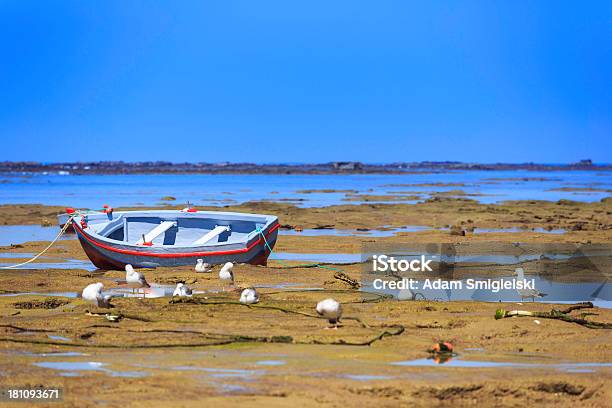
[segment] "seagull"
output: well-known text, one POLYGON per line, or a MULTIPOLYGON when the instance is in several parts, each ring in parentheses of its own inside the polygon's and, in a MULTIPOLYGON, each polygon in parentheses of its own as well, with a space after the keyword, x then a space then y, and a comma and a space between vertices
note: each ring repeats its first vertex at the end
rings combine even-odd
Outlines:
MULTIPOLYGON (((129 285, 133 287, 144 288, 150 288, 150 286, 142 273, 135 271, 131 264, 126 264, 125 268, 126 272, 126 281, 129 285)), ((143 293, 144 295, 144 290, 143 293)))
MULTIPOLYGON (((224 264, 219 273, 219 277, 224 283, 227 281, 231 281, 232 286, 234 283, 234 279, 233 268, 234 264, 232 262, 228 262, 224 264)), ((225 290, 225 285, 223 288, 224 292, 225 290)))
POLYGON ((342 307, 340 303, 333 299, 329 298, 317 303, 316 310, 317 314, 326 318, 327 318, 331 326, 327 328, 337 329, 339 325, 340 318, 342 314, 342 307))
POLYGON ((247 288, 242 291, 240 298, 240 303, 245 304, 251 304, 258 303, 259 301, 259 296, 255 288, 247 288))
POLYGON ((173 296, 185 297, 186 296, 192 296, 192 289, 183 283, 178 283, 173 293, 173 296))
POLYGON ((195 271, 198 272, 210 272, 211 270, 212 269, 210 264, 208 263, 204 263, 203 259, 197 259, 197 262, 195 267, 195 271))
POLYGON ((411 300, 415 300, 415 296, 416 296, 410 289, 406 288, 399 290, 399 291, 397 295, 397 299, 401 301, 411 300))
MULTIPOLYGON (((523 288, 525 289, 517 289, 522 301, 526 298, 531 298, 534 302, 536 297, 541 298, 548 295, 535 289, 523 288)), ((514 275, 518 276, 518 278, 522 280, 525 279, 524 272, 523 268, 516 268, 514 275)))
POLYGON ((102 295, 102 290, 104 286, 102 283, 98 282, 99 283, 90 284, 83 289, 82 293, 82 297, 84 300, 92 303, 99 307, 108 308, 113 307, 110 305, 110 301, 111 295, 102 295))

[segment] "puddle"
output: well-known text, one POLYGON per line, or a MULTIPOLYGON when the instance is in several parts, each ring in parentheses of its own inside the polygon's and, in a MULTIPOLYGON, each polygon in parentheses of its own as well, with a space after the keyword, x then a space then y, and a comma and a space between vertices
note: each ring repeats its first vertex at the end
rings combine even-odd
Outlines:
POLYGON ((221 393, 226 394, 233 394, 250 393, 255 392, 250 388, 242 385, 236 384, 231 384, 214 382, 210 382, 210 384, 216 387, 221 393))
MULTIPOLYGON (((31 241, 52 241, 56 237, 60 230, 58 227, 43 227, 39 225, 12 225, 4 226, 0 226, 0 246, 7 246, 13 244, 20 244, 31 241)), ((72 240, 76 239, 76 234, 64 234, 59 240, 72 240)))
POLYGON ((358 263, 362 262, 362 258, 361 254, 349 253, 300 253, 278 252, 273 252, 269 259, 274 260, 300 261, 304 261, 339 264, 358 263))
POLYGON ((475 234, 488 233, 511 233, 528 232, 532 232, 548 234, 563 234, 567 232, 565 229, 555 229, 549 230, 541 227, 529 229, 524 229, 513 227, 515 228, 497 229, 475 228, 474 232, 475 234))
POLYGON ((38 362, 32 364, 43 368, 47 368, 60 371, 60 376, 80 376, 80 371, 97 371, 106 373, 108 375, 115 377, 143 377, 149 374, 141 371, 115 371, 105 367, 109 364, 98 362, 38 362))
POLYGON ((599 368, 612 367, 612 363, 561 363, 557 364, 537 363, 498 362, 488 361, 473 361, 463 360, 459 358, 450 358, 440 362, 434 359, 422 359, 394 362, 390 365, 409 367, 434 367, 477 368, 520 368, 543 369, 553 369, 566 372, 592 372, 599 368))
MULTIPOLYGON (((103 294, 115 297, 157 298, 162 297, 170 297, 175 289, 175 285, 158 285, 154 284, 149 288, 136 288, 133 290, 127 287, 111 288, 103 291, 103 294)), ((74 298, 80 297, 81 292, 19 292, 15 293, 8 293, 0 294, 0 297, 23 296, 27 295, 63 297, 74 298)), ((203 291, 194 291, 194 294, 207 293, 203 291)))
MULTIPOLYGON (((403 232, 416 232, 432 230, 447 231, 449 228, 435 228, 424 226, 411 225, 403 227, 379 229, 372 229, 363 231, 352 229, 305 229, 301 231, 283 229, 279 230, 279 235, 294 236, 316 237, 321 236, 343 236, 366 237, 391 237, 403 232)), ((473 234, 494 233, 509 233, 532 232, 548 234, 563 234, 567 232, 565 229, 554 229, 550 230, 540 227, 528 229, 523 229, 515 227, 511 228, 492 229, 486 228, 475 228, 473 234)))
POLYGON ((418 232, 432 229, 432 227, 411 225, 403 227, 384 229, 385 230, 377 229, 366 230, 362 231, 353 229, 305 229, 301 231, 280 229, 279 235, 316 237, 321 236, 346 236, 369 237, 390 237, 395 235, 400 232, 418 232))
POLYGON ((10 293, 0 294, 0 297, 23 296, 29 295, 59 297, 77 298, 80 294, 76 292, 18 292, 16 293, 10 293))
POLYGON ((47 335, 48 337, 49 338, 53 340, 63 341, 70 342, 72 341, 72 339, 61 336, 53 335, 47 335))
POLYGON ((304 290, 308 290, 321 289, 323 288, 305 288, 301 286, 309 285, 306 283, 292 283, 286 282, 284 283, 275 284, 267 285, 257 285, 256 288, 277 289, 285 289, 298 288, 304 290))
MULTIPOLYGON (((461 282, 461 286, 451 289, 423 287, 423 280, 419 280, 416 288, 410 291, 385 288, 381 288, 378 282, 375 287, 375 281, 379 276, 374 275, 371 281, 364 278, 362 290, 391 295, 400 300, 406 300, 407 293, 409 300, 414 294, 416 299, 423 299, 441 301, 468 301, 491 302, 521 302, 530 303, 530 299, 522 299, 517 289, 509 289, 501 288, 498 292, 484 288, 469 288, 467 279, 458 279, 454 282, 461 282)), ((534 287, 548 296, 537 299, 537 303, 570 304, 588 301, 592 302, 594 306, 601 308, 612 308, 612 302, 610 298, 612 291, 612 283, 590 282, 561 282, 548 279, 544 276, 533 275, 528 277, 534 281, 534 287)), ((492 281, 512 278, 509 276, 492 279, 492 281)))
POLYGON ((192 366, 175 366, 170 369, 182 371, 199 371, 207 373, 210 377, 217 378, 251 378, 255 376, 259 376, 265 374, 265 372, 260 370, 231 369, 216 368, 212 368, 192 366))
MULTIPOLYGON (((36 269, 83 269, 92 272, 98 270, 90 261, 71 259, 67 259, 62 262, 50 262, 46 263, 34 262, 15 268, 15 270, 36 269)), ((0 263, 0 266, 9 266, 13 265, 13 263, 0 263)))
POLYGON ((22 252, 24 253, 12 252, 8 252, 6 253, 0 253, 0 258, 8 258, 6 259, 15 258, 20 258, 29 259, 35 256, 35 254, 34 253, 30 253, 22 252))
POLYGON ((357 381, 369 381, 382 380, 386 380, 394 378, 394 377, 389 376, 375 375, 354 375, 348 374, 341 376, 341 377, 357 381))
POLYGON ((86 354, 78 352, 57 352, 55 353, 45 353, 35 354, 36 356, 45 357, 72 357, 85 356, 86 354))
POLYGON ((113 297, 124 297, 131 298, 129 297, 142 298, 155 298, 171 296, 176 286, 170 285, 156 285, 152 284, 151 288, 135 288, 135 289, 124 287, 126 288, 110 288, 102 293, 109 295, 113 297))
POLYGON ((278 366, 285 365, 286 363, 286 361, 282 360, 263 360, 261 361, 257 361, 256 363, 257 365, 266 366, 278 366))
MULTIPOLYGON (((471 255, 443 255, 433 253, 425 254, 435 262, 458 263, 488 263, 502 265, 510 265, 539 260, 543 258, 558 260, 565 260, 570 259, 573 255, 565 254, 528 254, 516 256, 517 255, 481 255, 477 254, 471 255)), ((269 259, 274 260, 299 261, 304 261, 339 264, 356 263, 367 262, 375 254, 343 253, 305 253, 273 252, 269 259)), ((420 259, 422 252, 403 251, 392 253, 398 259, 420 259)))

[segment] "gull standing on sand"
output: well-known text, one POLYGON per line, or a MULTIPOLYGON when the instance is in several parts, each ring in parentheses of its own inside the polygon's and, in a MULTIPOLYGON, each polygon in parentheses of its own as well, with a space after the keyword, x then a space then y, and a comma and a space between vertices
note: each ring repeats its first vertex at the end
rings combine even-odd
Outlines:
POLYGON ((101 282, 96 283, 90 284, 83 289, 82 293, 82 297, 84 300, 94 304, 99 307, 106 308, 111 308, 110 301, 111 295, 102 295, 102 290, 104 286, 101 282))
POLYGON ((247 288, 242 291, 240 298, 240 303, 245 304, 251 304, 258 303, 259 301, 259 296, 255 288, 247 288))
MULTIPOLYGON (((517 289, 522 301, 526 298, 531 298, 534 302, 536 297, 541 298, 548 295, 535 289, 523 288, 525 289, 517 289)), ((518 279, 523 280, 525 279, 524 272, 523 268, 516 268, 514 275, 518 276, 518 279)))
POLYGON ((415 300, 415 294, 409 289, 410 288, 400 289, 397 295, 397 299, 401 301, 414 300, 415 300))
POLYGON ((185 297, 187 296, 188 297, 192 296, 192 289, 183 283, 178 283, 173 293, 173 296, 185 297))
MULTIPOLYGON (((125 268, 126 274, 126 281, 132 288, 136 287, 141 288, 150 288, 150 286, 142 273, 135 271, 131 264, 126 264, 125 268)), ((144 290, 143 293, 144 296, 144 290)))
POLYGON ((342 315, 342 307, 340 303, 333 299, 329 298, 319 302, 316 306, 316 310, 317 314, 326 318, 327 318, 331 326, 326 328, 331 328, 336 329, 339 325, 340 319, 342 315))
POLYGON ((224 264, 219 273, 219 277, 223 282, 223 291, 225 291, 225 282, 230 281, 232 286, 234 283, 234 279, 233 268, 234 264, 232 262, 228 262, 224 264))
POLYGON ((195 271, 201 273, 208 272, 212 271, 210 270, 212 269, 210 264, 203 261, 203 259, 197 259, 197 262, 195 267, 195 271))

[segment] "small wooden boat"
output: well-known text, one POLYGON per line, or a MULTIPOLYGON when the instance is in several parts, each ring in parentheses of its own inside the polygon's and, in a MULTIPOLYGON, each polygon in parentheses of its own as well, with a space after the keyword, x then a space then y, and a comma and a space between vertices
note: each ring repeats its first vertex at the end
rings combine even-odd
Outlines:
POLYGON ((277 238, 277 231, 280 225, 276 216, 225 212, 199 211, 192 209, 180 210, 114 211, 79 214, 70 220, 74 229, 85 252, 94 265, 100 269, 123 269, 127 263, 137 267, 147 267, 195 265, 198 258, 207 263, 218 264, 229 262, 265 265, 277 238))

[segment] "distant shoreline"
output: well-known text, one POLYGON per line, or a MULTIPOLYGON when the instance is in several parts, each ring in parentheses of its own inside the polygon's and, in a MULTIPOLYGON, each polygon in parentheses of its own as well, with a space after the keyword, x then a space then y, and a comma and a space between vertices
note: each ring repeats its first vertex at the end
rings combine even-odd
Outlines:
POLYGON ((81 175, 92 174, 408 174, 417 173, 421 174, 451 171, 483 171, 517 170, 540 171, 582 171, 586 170, 595 171, 612 171, 612 164, 595 164, 590 160, 581 160, 580 162, 565 164, 511 163, 467 163, 450 161, 438 162, 424 162, 373 164, 358 162, 333 162, 314 164, 265 164, 243 163, 176 163, 159 161, 153 162, 132 162, 114 161, 48 163, 32 162, 0 162, 0 173, 40 173, 81 175))

